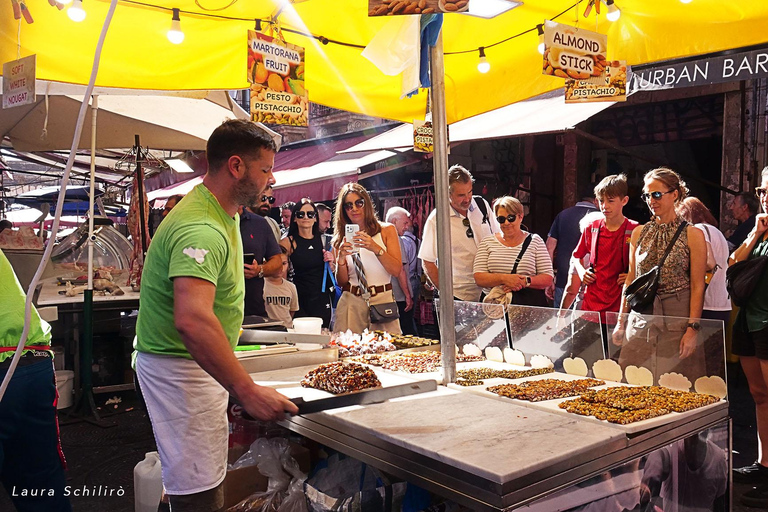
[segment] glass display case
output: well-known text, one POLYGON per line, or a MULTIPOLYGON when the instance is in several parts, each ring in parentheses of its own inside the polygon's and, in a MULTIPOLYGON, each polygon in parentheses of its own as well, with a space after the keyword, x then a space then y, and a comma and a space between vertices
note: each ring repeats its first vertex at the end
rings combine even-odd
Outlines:
MULTIPOLYGON (((103 218, 94 218, 94 242, 93 261, 94 268, 108 270, 115 278, 128 270, 132 248, 130 242, 117 230, 113 226, 110 220, 103 218)), ((87 272, 88 256, 88 223, 85 222, 63 240, 54 249, 51 257, 57 277, 76 278, 87 272)))

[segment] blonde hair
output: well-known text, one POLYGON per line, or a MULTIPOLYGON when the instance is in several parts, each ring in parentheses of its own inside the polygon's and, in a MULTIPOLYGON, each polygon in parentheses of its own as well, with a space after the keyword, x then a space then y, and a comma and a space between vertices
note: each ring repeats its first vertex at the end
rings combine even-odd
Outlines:
POLYGON ((674 203, 678 204, 688 196, 689 190, 687 186, 678 173, 667 167, 661 167, 650 170, 645 174, 643 179, 646 184, 656 179, 666 185, 669 191, 677 190, 678 196, 674 203))
POLYGON ((524 215, 524 211, 523 207, 521 203, 517 198, 510 196, 503 196, 496 199, 493 204, 494 213, 498 215, 499 208, 504 208, 508 212, 510 212, 520 217, 524 215))

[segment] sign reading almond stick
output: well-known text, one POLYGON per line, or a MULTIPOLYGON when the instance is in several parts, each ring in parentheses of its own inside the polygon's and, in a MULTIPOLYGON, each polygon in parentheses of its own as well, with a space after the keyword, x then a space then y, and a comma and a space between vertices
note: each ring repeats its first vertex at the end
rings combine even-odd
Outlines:
POLYGON ((369 16, 407 15, 420 14, 462 12, 467 11, 469 6, 469 0, 369 0, 369 16))
POLYGON ((250 100, 252 120, 268 124, 285 124, 295 126, 308 126, 308 94, 305 88, 304 73, 304 48, 287 43, 255 31, 248 31, 248 40, 247 78, 250 83, 250 100))
POLYGON ((542 68, 543 74, 553 75, 561 78, 582 80, 601 76, 607 64, 606 54, 607 44, 607 36, 605 35, 566 25, 560 24, 546 20, 544 26, 545 49, 542 68))

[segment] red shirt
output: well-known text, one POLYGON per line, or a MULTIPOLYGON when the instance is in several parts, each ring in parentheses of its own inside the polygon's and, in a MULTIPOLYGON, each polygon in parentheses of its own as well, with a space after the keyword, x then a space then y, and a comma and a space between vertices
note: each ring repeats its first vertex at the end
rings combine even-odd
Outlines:
POLYGON ((594 264, 595 282, 590 285, 586 286, 582 310, 602 312, 609 311, 618 312, 620 308, 622 287, 617 284, 619 274, 628 272, 629 252, 631 233, 638 223, 626 218, 620 228, 615 231, 608 230, 604 220, 595 221, 583 232, 572 257, 582 259, 585 255, 590 254, 590 263, 594 264), (593 245, 593 237, 598 233, 596 243, 595 254, 591 254, 593 245))

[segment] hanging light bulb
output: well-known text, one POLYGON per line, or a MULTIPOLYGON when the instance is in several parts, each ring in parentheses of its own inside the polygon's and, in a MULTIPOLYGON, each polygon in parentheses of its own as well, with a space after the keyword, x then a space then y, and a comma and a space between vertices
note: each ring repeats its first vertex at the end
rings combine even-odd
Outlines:
POLYGON ((606 17, 609 21, 614 22, 618 20, 621 16, 621 12, 619 8, 615 4, 614 0, 606 0, 606 4, 608 8, 607 12, 606 17))
POLYGON ((62 6, 65 6, 70 4, 71 2, 72 4, 72 0, 56 0, 56 3, 62 6))
POLYGON ((67 10, 68 17, 75 22, 81 22, 86 18, 86 13, 83 8, 82 4, 82 0, 75 0, 72 4, 67 10))
POLYGON ((544 37, 543 24, 539 24, 538 26, 537 24, 538 40, 538 52, 543 55, 545 53, 546 47, 545 41, 544 37))
POLYGON ((479 61, 477 65, 478 72, 485 74, 490 70, 491 66, 487 60, 485 54, 484 47, 479 47, 479 61))
POLYGON ((680 0, 681 2, 682 3, 687 4, 691 3, 692 0, 680 0))
POLYGON ((180 21, 180 12, 178 8, 173 8, 172 10, 173 12, 171 26, 167 33, 167 37, 170 42, 174 44, 180 44, 184 41, 185 35, 181 28, 180 21))

